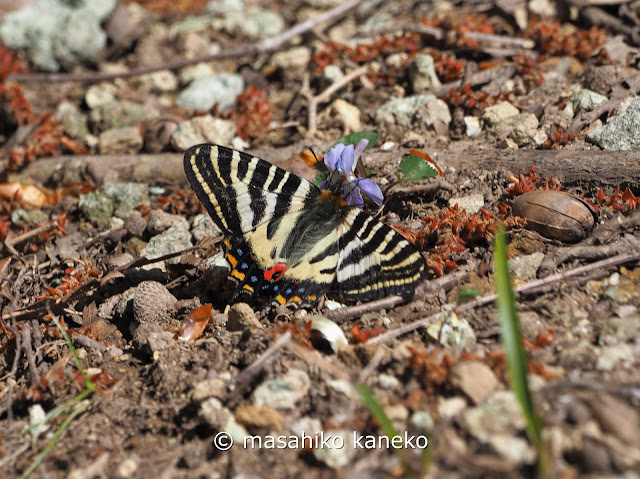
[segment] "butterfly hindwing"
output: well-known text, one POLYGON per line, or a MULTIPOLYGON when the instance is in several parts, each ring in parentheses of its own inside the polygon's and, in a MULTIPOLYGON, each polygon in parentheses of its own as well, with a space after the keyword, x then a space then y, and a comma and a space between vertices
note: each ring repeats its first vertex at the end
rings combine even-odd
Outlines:
POLYGON ((391 228, 359 209, 352 209, 345 219, 343 226, 345 231, 340 240, 340 250, 336 276, 338 289, 343 295, 362 301, 366 301, 392 295, 402 295, 413 289, 425 276, 425 263, 422 255, 416 247, 391 228))
POLYGON ((256 157, 217 145, 197 145, 186 151, 184 163, 187 177, 198 197, 216 223, 230 239, 225 242, 225 253, 232 270, 230 275, 237 284, 236 295, 244 292, 251 295, 269 297, 277 304, 303 306, 314 304, 324 292, 336 287, 343 296, 363 301, 380 298, 392 294, 404 294, 412 290, 425 275, 425 262, 420 252, 398 233, 358 208, 346 205, 344 198, 327 190, 320 190, 310 182, 256 157))

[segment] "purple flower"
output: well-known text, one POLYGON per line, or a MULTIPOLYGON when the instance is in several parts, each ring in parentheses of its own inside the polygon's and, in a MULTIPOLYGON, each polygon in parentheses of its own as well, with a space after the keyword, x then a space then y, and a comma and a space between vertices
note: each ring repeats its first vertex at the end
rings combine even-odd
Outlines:
POLYGON ((329 179, 324 181, 318 186, 322 189, 326 189, 342 195, 345 199, 348 205, 363 208, 364 204, 361 192, 367 194, 376 204, 380 206, 383 200, 383 195, 381 190, 375 182, 368 178, 357 178, 354 173, 358 159, 368 145, 368 139, 362 139, 355 148, 352 144, 346 146, 343 144, 337 144, 325 155, 324 162, 330 173, 329 179))

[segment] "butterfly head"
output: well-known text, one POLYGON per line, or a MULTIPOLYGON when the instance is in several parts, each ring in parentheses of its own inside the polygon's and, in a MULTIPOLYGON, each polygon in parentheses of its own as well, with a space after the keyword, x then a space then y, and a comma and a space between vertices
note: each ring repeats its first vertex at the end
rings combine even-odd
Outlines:
POLYGON ((368 195, 376 204, 382 205, 383 196, 381 191, 377 184, 368 178, 359 178, 355 176, 355 170, 357 161, 362 153, 368 146, 368 140, 362 138, 357 146, 340 144, 335 145, 324 157, 324 162, 328 169, 330 174, 329 178, 318 185, 321 189, 330 191, 337 195, 342 196, 345 200, 347 205, 352 206, 363 207, 364 203, 362 198, 361 191, 368 195))

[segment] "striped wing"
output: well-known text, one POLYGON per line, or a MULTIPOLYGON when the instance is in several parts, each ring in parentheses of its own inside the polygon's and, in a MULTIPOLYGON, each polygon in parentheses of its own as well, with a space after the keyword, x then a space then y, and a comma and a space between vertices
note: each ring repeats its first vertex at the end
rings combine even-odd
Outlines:
POLYGON ((322 293, 336 285, 344 296, 359 300, 370 300, 393 294, 402 294, 412 290, 424 275, 425 263, 420 252, 400 235, 358 208, 345 206, 342 199, 319 189, 309 182, 256 157, 217 145, 197 145, 186 151, 184 163, 187 177, 198 197, 216 223, 231 239, 225 242, 226 257, 232 269, 231 276, 238 284, 237 293, 244 292, 254 295, 271 297, 277 304, 303 306, 315 303, 322 293))
POLYGON ((318 197, 318 189, 311 183, 303 179, 254 156, 218 145, 202 144, 189 148, 185 154, 184 165, 188 181, 214 221, 227 236, 237 237, 254 230, 266 221, 270 223, 270 230, 278 230, 278 224, 285 215, 299 211, 318 197))
POLYGON ((368 301, 392 295, 402 295, 413 291, 416 285, 425 278, 425 261, 419 250, 401 235, 389 227, 357 208, 350 211, 345 220, 342 227, 344 231, 339 240, 340 248, 336 277, 339 292, 345 296, 362 301, 368 301))

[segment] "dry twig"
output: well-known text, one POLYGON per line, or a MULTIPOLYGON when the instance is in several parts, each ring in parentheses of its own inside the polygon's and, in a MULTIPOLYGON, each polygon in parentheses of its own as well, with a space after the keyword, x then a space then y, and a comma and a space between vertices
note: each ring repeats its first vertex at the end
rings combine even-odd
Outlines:
MULTIPOLYGON (((640 259, 640 251, 632 251, 634 252, 620 254, 613 257, 590 264, 559 273, 540 279, 529 282, 514 289, 516 293, 524 294, 527 293, 531 294, 540 288, 559 281, 577 277, 598 269, 604 269, 640 259)), ((366 344, 377 344, 388 341, 402 335, 428 325, 434 321, 443 313, 439 312, 429 316, 390 330, 378 336, 369 339, 366 344)), ((497 294, 491 294, 474 300, 456 307, 452 310, 457 312, 469 310, 492 303, 496 300, 497 294)))
POLYGON ((331 85, 319 94, 315 96, 311 93, 309 82, 309 76, 305 75, 303 82, 303 86, 300 93, 308 100, 308 112, 307 137, 311 137, 315 134, 317 127, 317 110, 319 104, 329 101, 332 95, 355 79, 367 73, 369 66, 365 65, 346 75, 342 78, 331 85))

